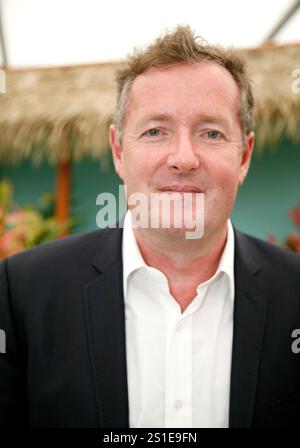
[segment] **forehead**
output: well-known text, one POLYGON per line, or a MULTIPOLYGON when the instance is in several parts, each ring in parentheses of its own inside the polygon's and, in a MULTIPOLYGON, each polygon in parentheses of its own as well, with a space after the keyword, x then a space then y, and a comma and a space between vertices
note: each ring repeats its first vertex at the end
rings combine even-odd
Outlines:
POLYGON ((212 112, 237 115, 239 96, 239 90, 235 81, 230 72, 220 65, 214 62, 208 61, 191 64, 184 64, 163 68, 158 68, 150 69, 136 78, 132 84, 129 101, 128 115, 157 113, 162 114, 171 112, 177 116, 190 116, 204 112, 211 114, 212 112))

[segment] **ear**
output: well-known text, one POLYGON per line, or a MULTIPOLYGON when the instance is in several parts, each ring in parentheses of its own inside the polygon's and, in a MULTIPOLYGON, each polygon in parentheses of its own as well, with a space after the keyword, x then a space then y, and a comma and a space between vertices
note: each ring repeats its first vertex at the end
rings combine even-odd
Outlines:
POLYGON ((250 165, 252 154, 253 153, 255 136, 254 132, 250 132, 247 136, 246 138, 246 142, 245 146, 243 150, 240 167, 239 182, 240 187, 243 183, 247 175, 250 165))
POLYGON ((115 124, 111 124, 109 130, 109 139, 112 151, 113 160, 115 169, 120 178, 123 180, 123 153, 121 144, 119 141, 117 137, 117 133, 115 124))

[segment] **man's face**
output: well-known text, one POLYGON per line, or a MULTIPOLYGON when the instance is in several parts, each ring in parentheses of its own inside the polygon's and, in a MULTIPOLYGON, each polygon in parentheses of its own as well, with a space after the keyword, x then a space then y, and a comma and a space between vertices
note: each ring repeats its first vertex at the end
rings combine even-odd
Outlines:
POLYGON ((184 64, 166 68, 151 69, 140 75, 133 82, 124 126, 122 144, 117 141, 115 127, 110 128, 110 138, 116 170, 126 186, 128 195, 137 192, 145 193, 149 198, 152 193, 158 193, 169 189, 176 190, 192 191, 194 196, 199 192, 204 193, 205 221, 205 232, 215 232, 224 228, 233 207, 238 187, 243 181, 247 173, 253 147, 253 133, 249 134, 244 145, 238 116, 239 90, 231 74, 224 68, 213 62, 202 62, 194 65, 184 64))

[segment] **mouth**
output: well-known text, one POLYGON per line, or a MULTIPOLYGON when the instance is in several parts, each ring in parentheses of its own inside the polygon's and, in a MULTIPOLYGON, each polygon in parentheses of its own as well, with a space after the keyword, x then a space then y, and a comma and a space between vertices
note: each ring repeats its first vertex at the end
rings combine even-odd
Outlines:
POLYGON ((170 185, 159 188, 161 189, 158 190, 162 192, 172 193, 176 192, 183 193, 187 192, 188 193, 202 193, 202 192, 198 187, 191 185, 170 185))

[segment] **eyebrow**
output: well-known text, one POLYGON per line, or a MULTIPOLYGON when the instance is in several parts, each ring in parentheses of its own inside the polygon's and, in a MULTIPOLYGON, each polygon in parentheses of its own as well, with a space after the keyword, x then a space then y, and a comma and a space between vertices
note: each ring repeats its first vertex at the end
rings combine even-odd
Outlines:
POLYGON ((168 114, 157 114, 153 115, 149 115, 138 121, 138 125, 144 125, 150 122, 151 121, 172 121, 172 116, 168 114))
MULTIPOLYGON (((219 115, 212 115, 202 114, 195 120, 199 123, 204 122, 204 123, 221 124, 226 129, 229 125, 228 121, 223 117, 219 115)), ((165 114, 164 113, 160 114, 157 114, 149 115, 137 122, 138 126, 142 126, 152 121, 173 121, 173 117, 169 114, 165 114)))
POLYGON ((227 129, 228 128, 230 123, 229 122, 227 119, 222 116, 218 115, 201 115, 199 122, 211 123, 216 124, 220 124, 225 128, 227 129))

